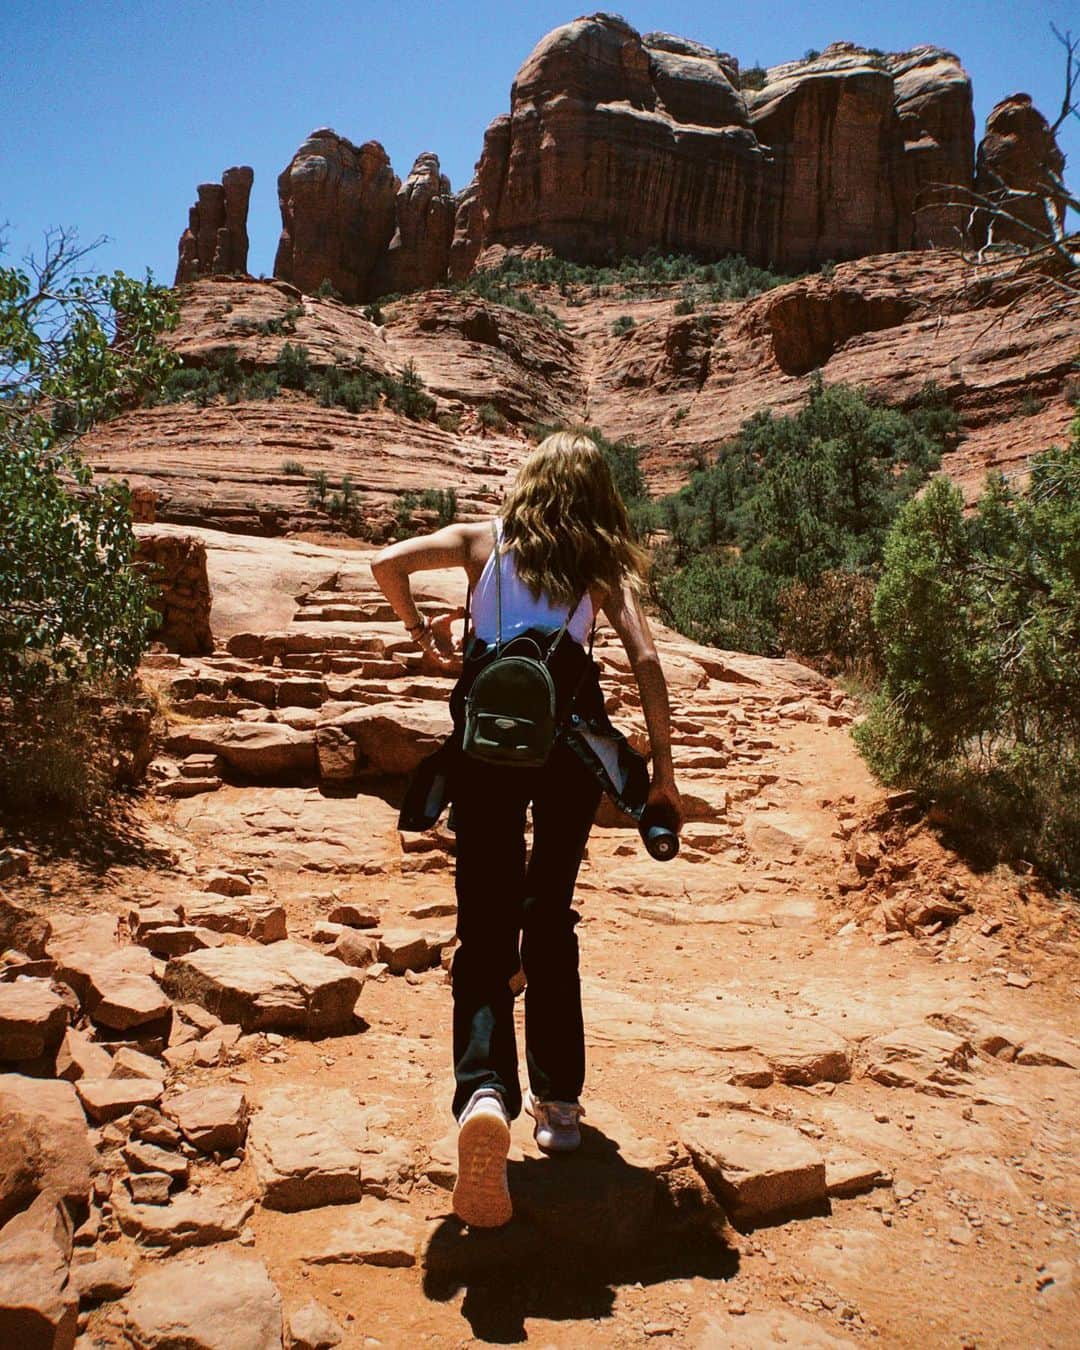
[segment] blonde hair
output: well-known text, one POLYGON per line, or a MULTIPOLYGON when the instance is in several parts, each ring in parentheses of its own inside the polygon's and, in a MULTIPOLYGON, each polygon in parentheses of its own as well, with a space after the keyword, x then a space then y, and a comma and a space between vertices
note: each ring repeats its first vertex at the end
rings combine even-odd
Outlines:
POLYGON ((610 593, 626 583, 639 590, 649 565, 649 554, 634 539, 632 527, 605 456, 591 435, 578 428, 551 433, 523 463, 501 509, 506 545, 513 548, 515 570, 535 597, 545 592, 555 604, 573 605, 585 589, 600 586, 610 593))

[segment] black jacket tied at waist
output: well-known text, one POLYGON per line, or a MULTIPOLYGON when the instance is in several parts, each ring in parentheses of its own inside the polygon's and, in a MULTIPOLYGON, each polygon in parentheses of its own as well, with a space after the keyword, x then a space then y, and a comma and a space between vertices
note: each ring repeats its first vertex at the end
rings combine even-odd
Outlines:
MULTIPOLYGON (((548 664, 556 689, 557 740, 563 742, 582 760, 617 807, 637 819, 643 811, 650 787, 646 760, 631 747, 625 737, 612 726, 605 711, 597 664, 580 644, 567 636, 552 650, 548 664)), ((399 815, 399 828, 411 830, 431 829, 453 797, 455 767, 461 756, 466 697, 476 676, 494 656, 494 646, 473 635, 466 649, 463 668, 448 701, 455 728, 441 746, 416 767, 409 779, 399 815)), ((543 629, 530 629, 503 644, 503 654, 525 653, 535 655, 534 643, 545 653, 553 635, 543 629)))

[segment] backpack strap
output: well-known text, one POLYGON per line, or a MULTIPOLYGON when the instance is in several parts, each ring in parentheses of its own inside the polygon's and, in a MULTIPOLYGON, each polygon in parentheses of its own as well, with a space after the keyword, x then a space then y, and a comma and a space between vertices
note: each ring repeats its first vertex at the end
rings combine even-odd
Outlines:
POLYGON ((494 563, 496 590, 496 659, 501 655, 501 621, 502 617, 501 608, 501 559, 499 555, 499 531, 497 518, 492 518, 492 530, 494 542, 494 563))

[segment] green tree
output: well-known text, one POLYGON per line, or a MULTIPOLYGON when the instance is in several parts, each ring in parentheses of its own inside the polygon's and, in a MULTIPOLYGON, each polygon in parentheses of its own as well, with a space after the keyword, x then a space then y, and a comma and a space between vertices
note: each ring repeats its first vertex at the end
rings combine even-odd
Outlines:
POLYGON ((856 739, 869 763, 883 779, 954 801, 1004 853, 1030 850, 1060 878, 1080 881, 1080 420, 1073 423, 1071 445, 1034 457, 1028 489, 1021 492, 1000 476, 990 478, 973 514, 965 514, 960 492, 942 477, 903 508, 889 536, 872 615, 882 643, 885 676, 881 691, 856 739))
MULTIPOLYGON (((779 624, 783 608, 785 640, 796 638, 799 615, 813 616, 816 643, 823 625, 807 590, 828 574, 830 589, 837 597, 860 590, 843 578, 877 574, 888 529, 901 503, 922 483, 955 433, 956 418, 935 389, 928 387, 907 410, 892 409, 846 385, 825 386, 818 375, 811 382, 805 407, 785 418, 764 411, 750 419, 720 452, 715 463, 694 472, 687 487, 658 505, 670 538, 654 590, 668 621, 705 642, 772 654, 781 650, 779 624), (778 607, 778 596, 794 585, 797 603, 778 607)), ((812 651, 797 644, 795 650, 809 656, 812 651)))
POLYGON ((73 231, 50 232, 41 261, 29 257, 23 267, 0 267, 0 694, 17 697, 58 676, 92 678, 103 673, 129 673, 139 661, 151 620, 148 583, 131 566, 134 543, 126 489, 117 483, 96 484, 78 452, 78 438, 92 427, 161 388, 176 361, 157 339, 177 321, 171 294, 146 279, 143 283, 119 273, 98 276, 84 271, 84 260, 93 247, 80 247, 73 231))

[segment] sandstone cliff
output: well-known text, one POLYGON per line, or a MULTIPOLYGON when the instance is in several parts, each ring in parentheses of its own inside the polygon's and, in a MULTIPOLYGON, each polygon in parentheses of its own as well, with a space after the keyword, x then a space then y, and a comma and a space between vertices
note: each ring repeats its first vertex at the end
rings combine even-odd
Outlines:
POLYGON ((180 237, 178 262, 175 284, 180 285, 208 275, 245 273, 247 269, 248 239, 246 226, 250 193, 254 177, 253 170, 248 165, 226 169, 220 184, 206 183, 197 187, 197 201, 190 209, 188 227, 180 237))
MULTIPOLYGON (((327 127, 311 132, 278 179, 282 229, 273 274, 309 295, 326 282, 348 303, 432 286, 467 275, 510 252, 548 252, 583 262, 602 262, 655 250, 715 258, 733 252, 778 270, 796 272, 836 261, 906 250, 955 246, 965 240, 971 191, 1045 188, 1064 163, 1052 133, 1026 95, 1014 95, 994 108, 979 152, 977 185, 971 81, 956 55, 929 45, 892 55, 843 42, 767 71, 742 72, 735 57, 669 33, 640 34, 618 16, 596 13, 547 33, 523 64, 512 85, 509 110, 488 126, 473 181, 455 195, 434 153, 421 153, 403 184, 378 141, 358 146, 327 127)), ((228 170, 223 187, 204 185, 183 239, 177 281, 243 268, 230 175, 245 174, 243 213, 251 171, 228 170)), ((1042 205, 1032 198, 1019 207, 1025 223, 1047 229, 1042 205)))

